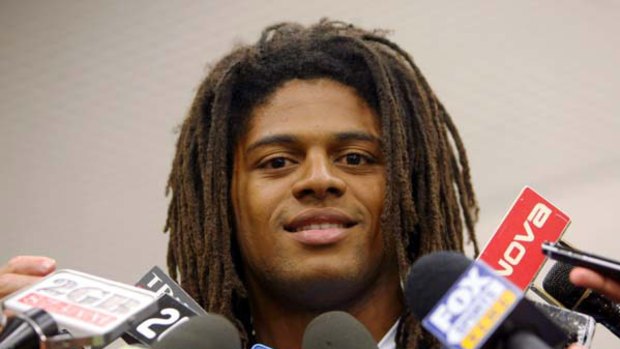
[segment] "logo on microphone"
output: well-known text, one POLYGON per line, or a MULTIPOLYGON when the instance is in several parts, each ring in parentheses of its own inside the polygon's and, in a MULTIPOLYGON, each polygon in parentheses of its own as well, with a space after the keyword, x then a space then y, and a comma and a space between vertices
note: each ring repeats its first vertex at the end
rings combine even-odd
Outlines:
POLYGON ((12 295, 5 299, 3 304, 6 308, 18 313, 22 313, 33 308, 42 308, 51 314, 58 323, 70 330, 75 336, 99 334, 101 335, 109 333, 122 324, 130 322, 135 315, 145 309, 154 302, 156 295, 152 292, 108 280, 84 273, 66 269, 57 271, 43 279, 39 282, 12 295))
POLYGON ((474 262, 442 298, 428 315, 422 321, 423 326, 447 346, 454 349, 473 349, 481 346, 500 323, 509 315, 512 309, 522 297, 522 293, 513 284, 501 277, 497 276, 493 270, 483 262, 474 262))
POLYGON ((570 223, 570 218, 563 212, 539 195, 531 188, 525 187, 508 212, 497 230, 480 255, 479 259, 485 262, 495 270, 498 274, 507 278, 522 290, 526 289, 534 279, 545 260, 540 247, 544 241, 558 241, 570 223))

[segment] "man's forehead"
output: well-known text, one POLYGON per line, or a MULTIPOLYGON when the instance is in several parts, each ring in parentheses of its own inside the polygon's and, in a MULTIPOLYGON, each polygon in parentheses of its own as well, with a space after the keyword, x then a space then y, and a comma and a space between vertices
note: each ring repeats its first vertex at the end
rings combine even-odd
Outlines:
POLYGON ((324 129, 328 127, 339 130, 356 129, 368 129, 372 133, 380 130, 378 117, 365 101, 351 88, 336 82, 320 84, 302 81, 294 84, 290 83, 276 91, 272 97, 264 103, 254 108, 249 116, 247 132, 252 133, 274 132, 287 133, 282 131, 298 128, 315 128, 324 129))

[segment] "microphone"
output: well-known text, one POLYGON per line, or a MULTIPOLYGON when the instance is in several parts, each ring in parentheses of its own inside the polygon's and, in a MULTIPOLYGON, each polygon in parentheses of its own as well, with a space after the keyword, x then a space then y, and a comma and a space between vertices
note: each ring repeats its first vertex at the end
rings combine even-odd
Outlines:
POLYGON ((313 319, 307 326, 304 332, 302 342, 302 349, 377 349, 377 344, 367 328, 351 315, 342 311, 331 311, 322 314, 313 319))
MULTIPOLYGON (((45 310, 51 317, 58 327, 68 330, 74 337, 70 337, 66 335, 47 337, 35 333, 34 337, 36 341, 43 340, 47 348, 67 348, 88 346, 99 348, 108 344, 132 327, 140 312, 147 311, 153 312, 156 299, 155 293, 76 271, 66 269, 57 271, 34 284, 3 299, 0 305, 0 310, 8 309, 16 313, 25 321, 34 320, 27 316, 34 309, 39 308, 45 310)), ((3 331, 3 336, 11 337, 14 331, 7 328, 3 331)), ((32 332, 21 332, 30 337, 34 336, 32 332)))
MULTIPOLYGON (((34 343, 32 348, 39 348, 39 343, 44 341, 46 349, 64 349, 85 347, 101 348, 125 333, 124 339, 134 345, 136 340, 148 347, 154 347, 162 340, 175 333, 178 328, 200 314, 216 325, 213 315, 207 314, 183 289, 158 268, 154 267, 138 283, 138 288, 73 270, 60 270, 48 276, 31 286, 6 297, 0 301, 0 311, 7 309, 17 313, 15 319, 11 318, 4 330, 0 335, 0 349, 27 349, 21 344, 15 347, 13 343, 34 343), (66 329, 76 336, 75 338, 66 333, 58 334, 58 328, 66 329), (149 291, 142 288, 152 289, 156 292, 149 291)), ((203 326, 201 336, 205 335, 205 327, 210 325, 203 319, 192 322, 195 328, 199 323, 203 326)), ((227 322, 234 330, 239 343, 238 333, 232 324, 223 318, 219 322, 227 322)), ((127 348, 142 348, 143 346, 128 345, 127 348)))
POLYGON ((472 262, 463 255, 452 252, 436 252, 422 257, 414 263, 408 275, 405 294, 407 302, 414 316, 421 320, 424 327, 448 347, 470 349, 503 347, 511 349, 524 348, 561 348, 568 342, 566 333, 523 296, 522 292, 511 282, 496 274, 493 269, 481 261, 472 262))
MULTIPOLYGON (((495 233, 486 245, 478 258, 493 268, 497 273, 509 280, 524 292, 530 287, 543 265, 546 259, 540 248, 543 241, 558 241, 570 223, 570 217, 531 188, 526 186, 513 203, 495 233)), ((595 330, 595 322, 591 317, 557 307, 557 301, 551 305, 538 302, 533 302, 536 306, 559 326, 569 333, 570 340, 589 347, 595 330)), ((535 287, 530 288, 537 291, 535 287)))
POLYGON ((199 306, 179 285, 159 268, 155 266, 140 279, 135 285, 154 292, 159 296, 155 313, 149 308, 139 315, 141 322, 132 327, 123 335, 123 339, 128 343, 133 344, 139 342, 144 345, 151 346, 156 342, 166 336, 168 332, 194 316, 201 315, 207 315, 206 311, 199 306))
POLYGON ((534 305, 568 334, 568 342, 573 343, 578 343, 581 345, 589 348, 591 346, 596 326, 596 322, 591 316, 567 309, 551 304, 534 301, 530 300, 534 305))
POLYGON ((35 308, 27 311, 23 314, 18 314, 10 318, 7 322, 4 331, 0 333, 0 349, 35 349, 39 348, 39 340, 59 334, 58 326, 51 316, 45 311, 41 309, 35 308))
MULTIPOLYGON (((71 332, 76 337, 60 336, 39 336, 49 349, 89 346, 99 348, 108 344, 126 332, 143 344, 150 346, 180 324, 197 315, 196 312, 186 307, 166 292, 160 295, 150 291, 116 282, 84 273, 66 269, 57 271, 31 286, 6 297, 0 304, 0 311, 4 308, 24 315, 20 317, 27 318, 27 311, 37 308, 44 309, 53 319, 58 326, 71 332)), ((2 334, 8 336, 8 327, 2 334)), ((31 332, 28 336, 34 336, 31 332)))
POLYGON ((136 284, 137 287, 143 288, 154 292, 159 295, 166 294, 171 296, 198 315, 206 315, 207 313, 193 298, 160 268, 155 266, 144 275, 136 284))
POLYGON ((543 284, 543 289, 565 306, 570 309, 592 316, 598 322, 606 327, 615 335, 620 338, 620 305, 614 302, 605 296, 588 289, 576 286, 571 283, 569 279, 569 275, 572 268, 572 265, 560 262, 556 262, 544 279, 543 284))
POLYGON ((207 315, 193 317, 181 324, 158 342, 152 345, 153 349, 221 349, 241 349, 241 343, 239 333, 232 323, 222 316, 214 314, 205 314, 207 315))
POLYGON ((546 259, 540 248, 541 244, 545 241, 558 241, 570 223, 570 218, 563 212, 529 187, 526 186, 522 191, 506 214, 498 229, 480 254, 479 259, 496 270, 499 275, 503 276, 524 291, 532 283, 546 259))

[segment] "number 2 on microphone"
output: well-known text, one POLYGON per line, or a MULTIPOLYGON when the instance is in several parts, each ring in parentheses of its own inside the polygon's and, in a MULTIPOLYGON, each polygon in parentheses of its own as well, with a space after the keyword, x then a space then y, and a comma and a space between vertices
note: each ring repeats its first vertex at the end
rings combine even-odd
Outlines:
POLYGON ((140 334, 149 339, 154 339, 158 334, 150 327, 155 326, 165 326, 172 325, 180 319, 180 313, 177 309, 171 308, 165 308, 160 311, 160 314, 165 318, 152 318, 145 321, 140 324, 136 329, 140 334))

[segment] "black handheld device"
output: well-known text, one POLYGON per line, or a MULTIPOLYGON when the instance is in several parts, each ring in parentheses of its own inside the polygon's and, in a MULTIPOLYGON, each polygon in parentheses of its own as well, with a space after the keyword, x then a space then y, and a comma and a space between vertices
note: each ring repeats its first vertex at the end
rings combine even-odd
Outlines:
POLYGON ((596 271, 604 276, 612 278, 616 281, 620 282, 620 262, 604 257, 575 249, 563 243, 544 242, 542 245, 542 250, 545 255, 552 259, 575 266, 584 267, 596 271))

